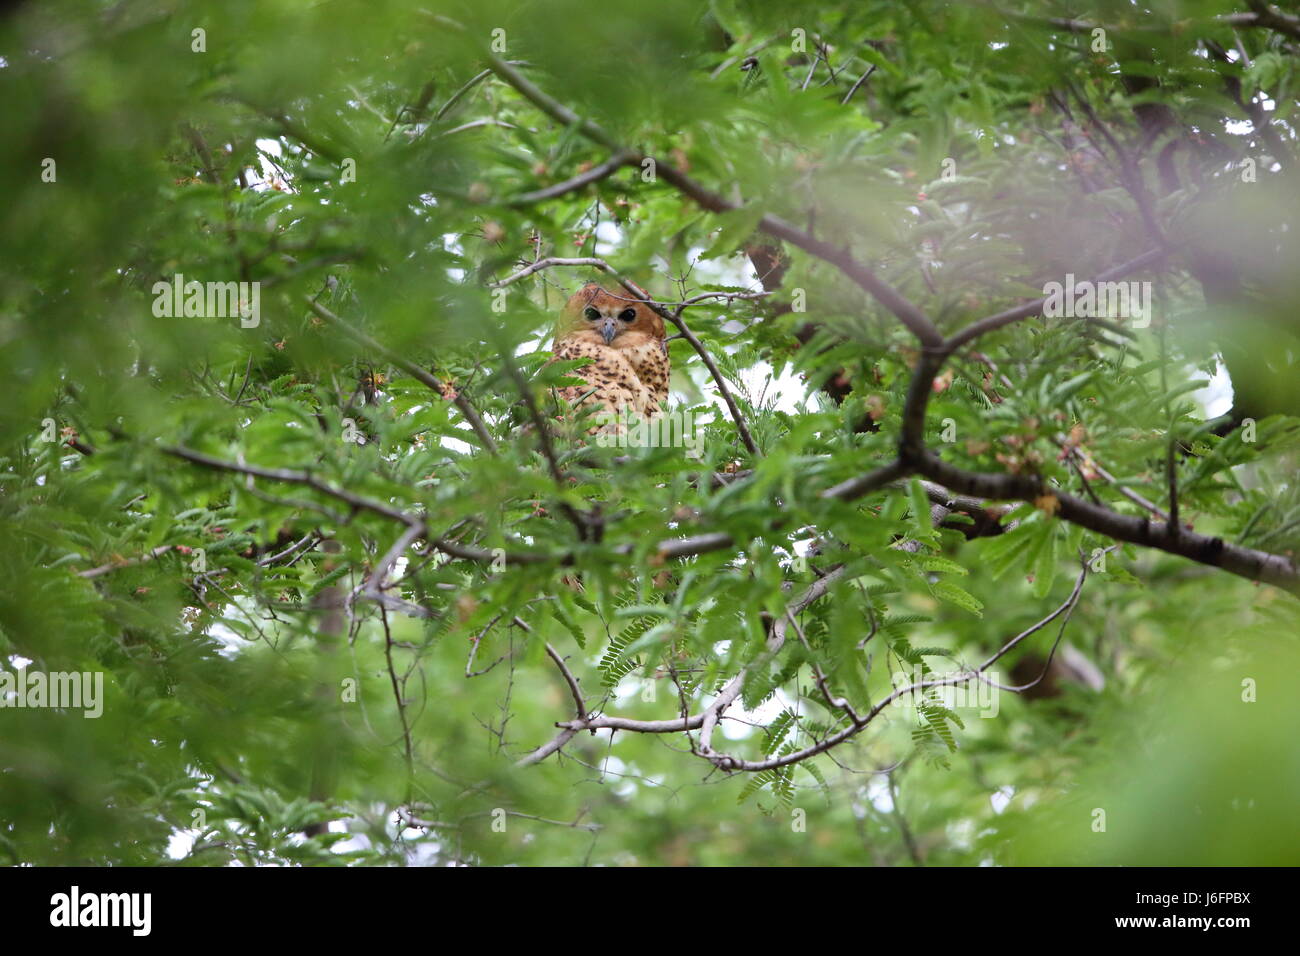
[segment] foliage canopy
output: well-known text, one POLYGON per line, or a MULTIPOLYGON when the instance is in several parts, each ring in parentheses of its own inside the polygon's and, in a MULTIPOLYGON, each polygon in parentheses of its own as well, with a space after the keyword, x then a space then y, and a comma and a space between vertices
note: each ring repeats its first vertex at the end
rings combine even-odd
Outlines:
POLYGON ((0 219, 0 666, 104 675, 104 712, 0 708, 0 861, 51 864, 465 863, 1296 863, 1297 626, 1300 191, 1295 186, 1298 16, 1258 4, 1100 1, 1086 17, 1055 3, 743 2, 198 2, 53 0, 0 13, 0 219), (606 268, 645 287, 674 322, 672 410, 701 428, 700 459, 677 447, 604 448, 563 426, 552 389, 581 370, 546 362, 555 311, 577 284, 606 268), (1150 283, 1150 309, 1045 318, 1040 297, 1066 277, 1150 283), (257 315, 158 315, 173 283, 257 283, 257 315), (944 696, 951 686, 983 695, 973 708, 944 696))

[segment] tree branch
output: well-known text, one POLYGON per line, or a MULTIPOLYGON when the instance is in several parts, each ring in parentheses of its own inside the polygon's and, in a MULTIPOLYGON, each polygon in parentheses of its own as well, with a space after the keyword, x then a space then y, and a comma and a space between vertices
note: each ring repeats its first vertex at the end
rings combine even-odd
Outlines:
POLYGON ((813 583, 798 597, 787 606, 785 615, 773 621, 765 651, 747 665, 727 683, 712 704, 703 712, 698 747, 699 753, 724 769, 734 758, 714 751, 712 747, 712 735, 718 721, 724 712, 740 694, 747 674, 760 663, 770 661, 783 647, 790 618, 826 594, 832 585, 844 575, 844 568, 840 567, 813 583))
POLYGON ((522 194, 511 199, 505 200, 505 205, 515 208, 530 205, 562 196, 577 191, 606 178, 624 166, 630 165, 638 161, 635 153, 630 151, 619 151, 606 161, 567 180, 542 189, 522 194))
MULTIPOLYGON (((759 229, 788 242, 833 265, 892 312, 925 344, 936 345, 942 342, 942 335, 925 314, 866 266, 856 260, 847 249, 837 247, 814 236, 771 214, 764 214, 757 224, 759 229)), ((566 127, 576 127, 582 134, 616 153, 630 152, 598 125, 580 117, 570 109, 543 92, 517 70, 495 54, 484 51, 493 71, 545 114, 566 127)), ((671 164, 656 158, 633 152, 635 162, 651 157, 657 175, 705 209, 717 213, 732 211, 740 207, 708 189, 671 164)))
MULTIPOLYGON (((303 300, 317 316, 339 329, 367 349, 382 355, 392 364, 406 372, 439 395, 445 397, 445 385, 427 370, 376 341, 368 335, 356 329, 309 296, 303 300)), ((453 386, 454 395, 451 400, 471 427, 486 450, 494 456, 498 451, 497 445, 474 406, 461 391, 453 386)))
POLYGON ((990 499, 1033 501, 1048 494, 1058 500, 1057 514, 1060 518, 1116 540, 1139 544, 1218 568, 1248 579, 1274 585, 1300 596, 1300 572, 1289 558, 1231 544, 1221 539, 1187 531, 1172 535, 1167 523, 1121 514, 1070 495, 1060 489, 1046 485, 1041 478, 1027 475, 968 472, 944 462, 927 450, 917 464, 918 473, 956 491, 990 499))
MULTIPOLYGON (((1041 297, 1032 301, 976 321, 949 338, 944 344, 943 353, 949 354, 985 334, 1017 321, 1040 314, 1047 298, 1041 297)), ((1168 251, 1163 249, 1152 249, 1133 259, 1098 274, 1092 281, 1096 283, 1114 280, 1160 261, 1168 255, 1168 251)))
POLYGON ((140 557, 115 561, 93 568, 76 572, 79 577, 86 579, 98 578, 121 568, 136 566, 155 559, 172 550, 173 545, 163 545, 155 548, 140 557))

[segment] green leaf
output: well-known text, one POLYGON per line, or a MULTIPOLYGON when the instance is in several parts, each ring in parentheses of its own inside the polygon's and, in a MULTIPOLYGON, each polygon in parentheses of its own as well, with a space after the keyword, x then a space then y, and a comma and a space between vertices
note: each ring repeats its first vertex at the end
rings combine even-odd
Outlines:
POLYGON ((982 616, 984 604, 968 592, 945 579, 931 584, 931 590, 936 596, 969 612, 978 617, 982 616))

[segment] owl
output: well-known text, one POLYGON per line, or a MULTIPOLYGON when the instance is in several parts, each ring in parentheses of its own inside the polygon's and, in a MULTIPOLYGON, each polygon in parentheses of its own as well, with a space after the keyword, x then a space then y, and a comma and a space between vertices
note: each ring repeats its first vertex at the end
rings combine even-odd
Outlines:
MULTIPOLYGON (((645 304, 632 298, 621 285, 604 286, 594 281, 588 283, 568 300, 557 321, 553 351, 555 360, 592 359, 589 365, 575 370, 573 376, 583 379, 585 384, 559 388, 560 396, 577 407, 601 405, 606 416, 635 415, 648 420, 661 415, 661 403, 667 400, 670 366, 663 319, 645 304)), ((610 429, 608 421, 602 428, 610 429)))

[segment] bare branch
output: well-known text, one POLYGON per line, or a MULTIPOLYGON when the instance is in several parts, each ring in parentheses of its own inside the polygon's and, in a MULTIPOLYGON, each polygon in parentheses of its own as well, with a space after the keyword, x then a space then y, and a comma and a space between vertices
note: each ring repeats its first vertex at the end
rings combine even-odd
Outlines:
MULTIPOLYGON (((581 692, 576 679, 559 654, 548 642, 545 650, 560 671, 568 686, 572 697, 574 701, 578 720, 584 720, 587 714, 581 692)), ((516 624, 526 626, 520 619, 515 618, 516 624)))
POLYGON ((1057 499, 1057 514, 1060 518, 1111 538, 1161 550, 1253 580, 1274 585, 1295 594, 1300 594, 1300 571, 1289 558, 1243 547, 1190 531, 1171 535, 1167 523, 1120 514, 1068 494, 1031 475, 968 472, 942 461, 933 452, 925 451, 917 465, 917 472, 958 492, 992 499, 1034 501, 1048 494, 1057 499))
POLYGON ((821 498, 852 501, 908 475, 908 470, 899 460, 895 460, 884 466, 863 475, 842 482, 821 492, 821 498))
POLYGON ((764 653, 752 661, 727 683, 712 704, 704 710, 698 747, 700 753, 720 766, 727 764, 734 759, 714 751, 711 745, 714 728, 724 712, 739 695, 749 672, 761 663, 769 662, 784 646, 788 622, 791 614, 796 614, 826 594, 832 585, 844 575, 844 568, 840 567, 815 582, 787 606, 785 615, 773 621, 764 653))
POLYGON ((1170 521, 1170 515, 1139 493, 1120 483, 1119 479, 1108 471, 1089 455, 1086 462, 1080 461, 1081 455, 1078 449, 1058 440, 1054 442, 1065 451, 1074 460, 1089 467, 1120 494, 1157 517, 1162 521, 1170 521))
POLYGON ((869 78, 874 73, 877 68, 877 64, 872 64, 851 87, 841 101, 841 105, 847 105, 857 91, 869 78))
POLYGON ((797 636, 804 648, 808 651, 815 681, 829 708, 833 710, 842 710, 854 724, 861 720, 852 705, 845 698, 833 696, 829 688, 826 677, 817 661, 812 658, 812 648, 796 618, 788 608, 786 614, 790 624, 795 630, 797 636))
POLYGON ((868 726, 888 707, 905 696, 934 687, 959 685, 981 678, 985 671, 1028 636, 1040 630, 1061 614, 1070 614, 1078 600, 1087 571, 1085 565, 1069 598, 1049 615, 1012 639, 978 668, 915 683, 895 690, 866 713, 838 732, 799 751, 758 761, 751 761, 718 754, 714 761, 722 769, 732 771, 759 772, 796 763, 830 750, 856 735, 868 726))
POLYGON ((155 548, 140 557, 115 561, 93 568, 77 572, 78 576, 85 579, 92 579, 97 578, 122 568, 136 566, 155 559, 172 550, 173 545, 162 545, 155 548))
POLYGON ((488 284, 490 288, 502 288, 516 282, 545 269, 553 267, 583 267, 594 268, 613 273, 612 269, 603 259, 590 257, 565 258, 561 257, 545 257, 532 262, 526 267, 502 279, 488 284))
MULTIPOLYGON (((987 317, 971 324, 948 339, 944 344, 944 352, 948 354, 985 334, 1017 321, 1040 314, 1047 298, 1041 297, 1030 302, 987 317)), ((1111 281, 1159 262, 1169 254, 1165 249, 1152 249, 1136 258, 1105 271, 1095 277, 1094 282, 1111 281)))
POLYGON ((714 359, 702 343, 689 328, 681 317, 680 307, 673 315, 671 320, 678 329, 682 337, 688 341, 700 357, 717 386, 730 414, 742 442, 751 455, 758 457, 760 452, 749 430, 743 415, 714 359))
POLYGON ((516 762, 515 766, 520 768, 537 763, 559 750, 578 733, 578 730, 566 728, 549 741, 516 762))
POLYGON ((1258 26, 1274 30, 1296 39, 1300 39, 1300 16, 1286 13, 1276 6, 1257 0, 1248 0, 1252 13, 1231 14, 1217 19, 1230 21, 1234 26, 1258 26))
POLYGON ((637 154, 629 151, 621 151, 616 153, 608 160, 563 182, 506 200, 505 205, 515 207, 530 205, 562 196, 577 191, 606 178, 621 168, 637 162, 637 154))

